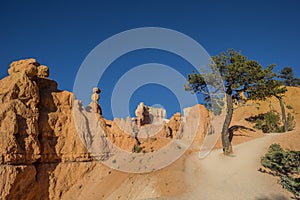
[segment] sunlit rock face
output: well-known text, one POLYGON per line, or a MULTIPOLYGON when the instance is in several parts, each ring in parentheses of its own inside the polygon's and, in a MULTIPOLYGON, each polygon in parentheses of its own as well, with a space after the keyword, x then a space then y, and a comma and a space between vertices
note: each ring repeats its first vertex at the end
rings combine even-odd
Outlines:
POLYGON ((0 80, 0 163, 0 184, 1 192, 0 199, 59 199, 60 190, 64 190, 62 186, 64 176, 62 171, 60 176, 55 175, 55 170, 60 169, 59 165, 66 162, 83 161, 90 161, 89 154, 77 133, 73 122, 72 113, 72 100, 74 95, 71 92, 58 90, 56 82, 48 78, 49 70, 47 66, 41 65, 33 58, 12 62, 8 71, 9 76, 0 80))
POLYGON ((135 109, 136 119, 137 121, 141 126, 147 124, 154 124, 158 125, 164 123, 162 122, 166 121, 166 110, 162 108, 157 108, 149 106, 144 105, 144 104, 142 101, 137 107, 136 111, 135 109))
MULTIPOLYGON (((134 118, 107 120, 95 109, 87 109, 81 104, 80 100, 76 100, 73 93, 59 90, 55 81, 48 78, 49 74, 49 68, 39 64, 34 58, 13 62, 8 71, 9 75, 0 81, 0 186, 1 190, 0 199, 20 199, 24 200, 41 199, 63 199, 64 194, 72 190, 77 192, 83 178, 89 176, 92 171, 99 170, 96 177, 100 180, 109 175, 109 168, 97 161, 104 161, 115 152, 113 146, 130 153, 141 150, 140 154, 154 152, 165 147, 175 139, 180 140, 186 139, 184 131, 189 132, 198 119, 192 114, 188 117, 184 117, 177 113, 168 120, 164 109, 147 106, 142 103, 138 107, 134 118), (102 130, 101 135, 98 130, 102 130)), ((200 136, 195 139, 202 140, 206 127, 207 111, 203 106, 200 110, 195 105, 193 113, 203 113, 201 131, 197 130, 200 136)), ((95 94, 92 99, 96 104, 99 97, 95 94)), ((173 150, 178 150, 176 145, 173 150)))

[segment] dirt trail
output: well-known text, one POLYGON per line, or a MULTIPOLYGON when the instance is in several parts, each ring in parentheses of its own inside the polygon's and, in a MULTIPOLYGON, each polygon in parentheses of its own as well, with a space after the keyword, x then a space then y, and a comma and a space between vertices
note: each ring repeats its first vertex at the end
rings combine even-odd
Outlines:
MULTIPOLYGON (((274 109, 280 111, 278 100, 273 98, 264 102, 260 102, 260 108, 248 107, 243 107, 235 111, 232 124, 243 128, 234 132, 233 145, 235 157, 225 157, 220 149, 213 150, 208 157, 202 160, 198 160, 198 152, 188 153, 183 157, 168 167, 155 173, 143 174, 139 175, 135 174, 128 174, 115 171, 108 173, 110 169, 103 169, 100 164, 86 177, 62 196, 62 199, 82 199, 86 200, 103 199, 122 199, 130 200, 151 199, 206 200, 285 200, 292 199, 292 194, 282 188, 278 182, 278 178, 272 176, 258 171, 261 166, 260 161, 261 156, 264 155, 271 143, 279 143, 283 148, 287 148, 295 150, 300 150, 299 139, 300 141, 300 113, 299 100, 300 88, 291 88, 288 92, 285 104, 293 108, 286 111, 293 114, 297 123, 296 130, 286 133, 263 134, 261 131, 251 130, 254 125, 244 120, 250 116, 254 116, 274 109)), ((220 140, 216 147, 221 147, 220 140)))
POLYGON ((193 155, 186 161, 188 166, 195 165, 196 162, 200 169, 201 167, 201 172, 196 179, 188 174, 186 178, 196 185, 198 186, 192 190, 194 191, 184 195, 177 199, 217 199, 230 200, 234 199, 265 200, 282 199, 280 200, 291 199, 291 194, 281 188, 281 186, 277 183, 277 179, 270 175, 259 172, 258 170, 260 166, 260 157, 266 152, 268 147, 279 135, 271 134, 264 137, 241 144, 234 147, 235 153, 235 157, 224 157, 220 150, 214 150, 208 157, 201 161, 197 161, 197 155, 193 155))
MULTIPOLYGON (((100 171, 95 171, 91 174, 90 178, 83 182, 83 187, 80 194, 76 194, 71 191, 65 195, 63 199, 70 199, 71 194, 74 198, 72 199, 82 199, 86 200, 93 199, 163 199, 216 200, 220 199, 225 200, 272 200, 276 199, 285 200, 291 199, 292 194, 281 188, 277 181, 278 179, 270 175, 257 171, 260 167, 260 158, 267 150, 270 144, 281 135, 276 134, 272 134, 234 146, 235 156, 231 157, 227 157, 223 155, 221 149, 213 150, 208 157, 202 160, 198 160, 198 151, 187 156, 183 163, 179 164, 184 166, 182 170, 184 175, 182 180, 187 188, 181 195, 176 194, 176 196, 170 195, 166 196, 161 194, 155 189, 157 177, 155 174, 149 174, 135 175, 112 171, 110 175, 103 179, 99 180, 95 177, 100 171)), ((175 184, 174 177, 175 174, 164 175, 164 179, 170 179, 169 185, 175 184)), ((161 176, 165 171, 161 171, 161 176)), ((168 168, 165 173, 168 174, 168 168)))

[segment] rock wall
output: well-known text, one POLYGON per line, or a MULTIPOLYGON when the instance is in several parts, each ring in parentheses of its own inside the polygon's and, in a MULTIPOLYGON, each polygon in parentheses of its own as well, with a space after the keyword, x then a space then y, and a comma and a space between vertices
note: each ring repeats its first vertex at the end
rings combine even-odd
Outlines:
POLYGON ((57 83, 49 78, 49 71, 48 67, 41 65, 34 58, 13 62, 8 71, 9 75, 0 81, 0 183, 1 199, 20 199, 24 200, 41 199, 59 199, 71 188, 77 184, 98 165, 94 159, 102 159, 101 153, 109 153, 109 147, 105 147, 105 141, 109 141, 120 148, 132 152, 136 144, 140 145, 145 152, 154 151, 166 145, 175 137, 179 137, 182 121, 180 113, 175 114, 169 121, 165 121, 165 110, 152 108, 147 109, 158 124, 144 124, 137 132, 130 119, 125 120, 117 119, 113 121, 107 120, 100 116, 95 117, 91 111, 85 110, 78 100, 76 100, 73 94, 67 91, 61 91, 57 89, 57 83), (102 136, 95 135, 95 127, 101 127, 104 132, 102 136), (156 133, 155 137, 149 137, 152 133, 156 133), (77 113, 75 118, 73 112, 77 113), (142 138, 137 141, 137 137, 142 138))
POLYGON ((0 181, 1 199, 41 199, 41 195, 44 194, 43 199, 47 199, 51 196, 49 193, 49 184, 52 175, 59 164, 64 162, 85 161, 89 161, 90 158, 88 153, 77 134, 73 123, 71 110, 73 94, 66 91, 58 91, 56 82, 47 78, 49 71, 46 66, 42 66, 34 59, 28 59, 19 61, 13 62, 8 70, 9 76, 0 81, 0 101, 1 105, 0 112, 0 170, 1 177, 0 181))
POLYGON ((166 118, 166 110, 162 108, 156 108, 148 106, 150 117, 151 115, 151 122, 154 124, 161 124, 166 118))

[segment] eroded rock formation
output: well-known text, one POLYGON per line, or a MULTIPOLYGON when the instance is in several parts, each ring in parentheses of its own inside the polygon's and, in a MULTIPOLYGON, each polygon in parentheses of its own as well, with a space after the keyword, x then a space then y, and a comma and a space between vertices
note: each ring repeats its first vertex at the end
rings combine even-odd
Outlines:
POLYGON ((162 108, 157 108, 145 105, 144 102, 141 102, 137 107, 135 111, 135 112, 137 123, 140 126, 142 126, 146 124, 159 124, 163 123, 166 119, 166 110, 162 108))
POLYGON ((48 67, 42 66, 34 59, 27 59, 13 62, 8 70, 9 76, 0 81, 0 101, 1 105, 0 112, 0 170, 1 178, 0 183, 1 195, 0 199, 46 199, 50 197, 48 189, 51 173, 53 173, 59 163, 73 161, 86 161, 90 160, 89 155, 77 134, 73 123, 71 110, 73 94, 66 91, 58 91, 56 82, 47 78, 49 74, 48 67), (45 198, 41 198, 41 194, 45 195, 45 198))
MULTIPOLYGON (((128 152, 132 152, 136 144, 136 138, 139 137, 139 144, 144 152, 152 152, 168 144, 174 137, 181 139, 182 129, 189 130, 189 126, 183 127, 180 113, 175 114, 169 121, 165 119, 166 112, 162 109, 153 108, 143 105, 137 114, 142 126, 135 129, 131 119, 117 119, 113 121, 107 120, 101 116, 101 109, 98 103, 100 90, 98 88, 93 90, 91 110, 86 110, 71 92, 58 90, 56 82, 48 78, 49 70, 47 66, 41 65, 34 59, 27 59, 13 62, 8 70, 9 75, 0 81, 0 186, 1 194, 0 199, 61 199, 64 194, 97 166, 100 164, 94 160, 105 160, 109 156, 112 144, 128 152), (98 128, 102 129, 104 134, 98 134, 98 128)), ((99 177, 106 176, 103 172, 99 177)))
POLYGON ((93 94, 91 96, 91 100, 92 100, 90 104, 88 105, 86 109, 87 111, 95 113, 99 115, 100 116, 102 116, 102 110, 98 102, 100 98, 100 96, 101 90, 99 88, 95 87, 94 89, 93 87, 93 94))

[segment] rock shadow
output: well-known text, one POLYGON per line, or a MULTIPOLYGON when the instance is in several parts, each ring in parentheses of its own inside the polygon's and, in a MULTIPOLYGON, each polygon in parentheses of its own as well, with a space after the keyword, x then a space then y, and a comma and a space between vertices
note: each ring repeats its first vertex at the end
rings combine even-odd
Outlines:
POLYGON ((36 82, 39 88, 40 98, 40 102, 38 106, 39 112, 40 114, 38 124, 39 135, 38 138, 40 143, 41 149, 41 157, 38 161, 34 163, 36 170, 36 184, 38 185, 39 197, 37 198, 44 199, 49 199, 50 197, 49 191, 51 174, 54 172, 57 166, 61 161, 61 157, 56 150, 56 146, 58 142, 58 136, 55 135, 54 130, 54 124, 51 124, 50 115, 58 110, 58 108, 55 103, 53 97, 52 92, 60 92, 57 88, 57 83, 51 79, 43 78, 37 78, 36 82))

